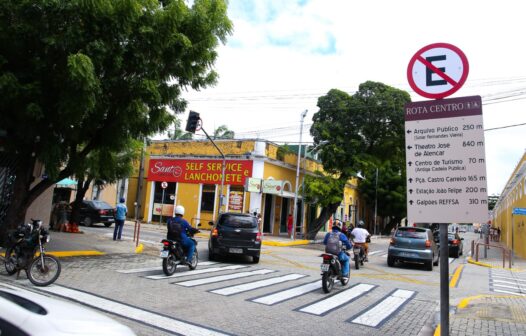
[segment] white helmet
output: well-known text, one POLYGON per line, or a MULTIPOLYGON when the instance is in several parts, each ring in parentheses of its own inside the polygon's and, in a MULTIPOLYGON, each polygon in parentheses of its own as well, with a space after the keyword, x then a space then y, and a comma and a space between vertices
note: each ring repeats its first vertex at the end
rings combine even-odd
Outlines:
POLYGON ((181 205, 179 205, 175 207, 175 215, 179 215, 184 216, 185 210, 185 208, 181 205))

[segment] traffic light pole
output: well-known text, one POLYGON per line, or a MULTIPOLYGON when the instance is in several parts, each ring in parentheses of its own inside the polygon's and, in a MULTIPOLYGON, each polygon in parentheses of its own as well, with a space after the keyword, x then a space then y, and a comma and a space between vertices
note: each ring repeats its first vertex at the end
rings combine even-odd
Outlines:
POLYGON ((220 201, 220 209, 219 213, 221 213, 223 208, 224 202, 224 198, 223 191, 225 175, 226 165, 226 158, 224 154, 214 141, 202 127, 201 129, 205 134, 207 138, 211 141, 214 146, 218 151, 221 155, 223 160, 222 161, 222 169, 221 180, 220 201))

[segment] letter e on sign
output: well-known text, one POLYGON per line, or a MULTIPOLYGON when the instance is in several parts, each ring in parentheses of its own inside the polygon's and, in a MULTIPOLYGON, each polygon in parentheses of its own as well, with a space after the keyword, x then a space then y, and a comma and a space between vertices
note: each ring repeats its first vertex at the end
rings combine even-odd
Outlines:
POLYGON ((435 99, 440 99, 449 96, 459 90, 466 80, 469 72, 469 65, 466 56, 460 49, 453 45, 445 43, 434 43, 420 49, 410 60, 407 70, 407 76, 409 84, 414 91, 423 97, 435 99))

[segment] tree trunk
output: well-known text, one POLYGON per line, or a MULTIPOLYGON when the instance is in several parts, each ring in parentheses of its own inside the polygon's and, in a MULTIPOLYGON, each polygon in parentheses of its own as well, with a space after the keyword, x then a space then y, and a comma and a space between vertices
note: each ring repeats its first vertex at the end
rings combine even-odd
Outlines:
POLYGON ((337 202, 322 208, 320 215, 313 222, 309 223, 307 232, 306 239, 311 240, 315 240, 316 236, 319 231, 325 224, 334 213, 342 202, 337 202))
POLYGON ((70 218, 71 223, 79 224, 81 219, 80 216, 80 207, 87 191, 93 179, 94 178, 88 178, 85 180, 78 178, 77 187, 77 191, 75 199, 72 205, 71 220, 70 218))

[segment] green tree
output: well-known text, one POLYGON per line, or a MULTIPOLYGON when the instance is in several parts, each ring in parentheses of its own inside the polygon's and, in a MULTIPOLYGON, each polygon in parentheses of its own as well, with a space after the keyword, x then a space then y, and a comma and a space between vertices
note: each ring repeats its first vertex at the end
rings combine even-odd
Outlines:
POLYGON ((169 110, 179 113, 185 110, 186 102, 181 97, 182 90, 189 87, 197 90, 214 84, 218 78, 213 68, 217 55, 216 47, 231 33, 232 25, 226 14, 227 8, 225 0, 195 0, 189 5, 183 0, 119 0, 111 1, 57 0, 53 1, 5 0, 0 3, 0 127, 6 130, 9 141, 4 147, 5 151, 17 160, 12 200, 7 215, 7 224, 0 227, 2 231, 23 221, 28 207, 40 194, 62 178, 75 174, 89 154, 99 149, 117 153, 130 143, 131 139, 138 139, 164 130, 172 124, 174 116, 169 110), (48 178, 34 184, 33 169, 36 161, 43 162, 48 178))
POLYGON ((489 196, 488 197, 488 210, 493 210, 500 197, 500 195, 497 195, 493 194, 489 196))
POLYGON ((84 161, 82 166, 77 167, 77 171, 75 174, 77 181, 77 190, 73 204, 71 218, 73 223, 79 223, 81 219, 79 216, 81 204, 89 187, 92 183, 100 189, 107 185, 115 183, 120 179, 127 177, 133 172, 133 162, 139 159, 143 144, 141 141, 131 140, 129 144, 123 148, 123 150, 119 152, 110 151, 103 148, 98 149, 91 152, 84 161))
POLYGON ((168 131, 168 138, 174 140, 189 140, 193 139, 193 134, 189 132, 184 131, 181 127, 181 120, 177 118, 174 122, 173 124, 174 128, 173 131, 171 130, 168 131))
POLYGON ((215 129, 214 132, 213 138, 216 139, 234 139, 235 135, 234 131, 229 130, 227 126, 226 125, 222 125, 215 129))
MULTIPOLYGON (((313 124, 311 128, 315 149, 323 165, 326 174, 338 179, 342 185, 359 172, 366 172, 371 176, 370 171, 378 169, 384 173, 383 178, 378 180, 378 209, 383 209, 377 212, 397 219, 405 216, 405 176, 404 151, 404 121, 403 106, 411 100, 408 93, 381 83, 368 81, 360 85, 358 91, 352 95, 334 88, 318 99, 319 110, 313 117, 313 124)), ((372 191, 376 196, 376 183, 371 185, 368 178, 359 189, 368 200, 372 191)), ((336 210, 341 200, 341 195, 340 200, 334 199, 334 203, 322 206, 322 214, 325 207, 336 210)), ((327 219, 319 218, 312 224, 315 228, 321 228, 327 219)))

